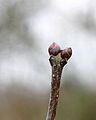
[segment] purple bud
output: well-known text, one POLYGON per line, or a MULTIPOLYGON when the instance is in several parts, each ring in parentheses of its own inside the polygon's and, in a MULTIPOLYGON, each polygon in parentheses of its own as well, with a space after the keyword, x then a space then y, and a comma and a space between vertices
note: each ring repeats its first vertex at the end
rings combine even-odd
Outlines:
POLYGON ((59 51, 60 53, 60 49, 59 45, 57 45, 54 41, 48 49, 48 51, 50 55, 54 55, 54 56, 58 55, 59 51))
POLYGON ((66 57, 67 60, 71 57, 72 53, 72 49, 71 48, 67 48, 61 51, 61 56, 64 60, 66 57))

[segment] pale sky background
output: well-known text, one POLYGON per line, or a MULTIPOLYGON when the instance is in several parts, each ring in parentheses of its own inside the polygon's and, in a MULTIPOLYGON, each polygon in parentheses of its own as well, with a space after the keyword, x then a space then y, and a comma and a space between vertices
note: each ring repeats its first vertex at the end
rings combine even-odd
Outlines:
MULTIPOLYGON (((88 11, 92 9, 94 13, 94 18, 96 21, 96 0, 64 0, 51 0, 48 2, 43 0, 46 4, 35 15, 31 14, 31 10, 32 10, 30 2, 30 0, 25 0, 25 9, 25 13, 27 17, 24 16, 24 23, 27 27, 28 33, 30 37, 34 34, 34 38, 35 38, 38 44, 40 50, 39 51, 39 55, 37 54, 38 50, 33 53, 38 55, 34 56, 34 61, 30 56, 31 52, 28 51, 24 54, 21 53, 16 51, 10 54, 9 55, 8 50, 4 50, 2 55, 0 57, 1 57, 0 70, 0 82, 1 86, 5 89, 11 82, 18 82, 23 83, 24 86, 32 87, 35 91, 39 92, 40 91, 44 91, 49 89, 51 76, 51 69, 48 60, 49 55, 48 54, 47 50, 50 44, 54 41, 59 44, 62 48, 68 47, 72 47, 73 51, 73 53, 72 57, 69 61, 65 68, 65 76, 69 74, 74 74, 79 78, 80 82, 87 86, 87 85, 92 88, 96 88, 96 72, 95 74, 96 66, 96 32, 95 34, 83 29, 82 24, 83 19, 82 18, 83 15, 87 15, 88 11), (35 63, 37 59, 38 63, 35 63), (80 12, 80 17, 79 15, 80 12)), ((0 13, 1 18, 3 13, 4 15, 4 11, 6 7, 6 6, 10 6, 8 0, 6 0, 6 4, 3 0, 1 1, 0 2, 0 8, 2 12, 0 12, 0 13)), ((10 0, 11 5, 14 5, 16 1, 19 5, 19 2, 17 0, 14 2, 10 0)), ((17 48, 23 48, 22 43, 17 46, 17 48)), ((14 34, 12 38, 12 35, 10 39, 14 39, 14 34)), ((21 14, 23 8, 21 6, 21 14)), ((2 23, 2 18, 0 22, 2 23)), ((3 35, 5 37, 4 32, 3 35)), ((36 6, 35 2, 34 5, 36 6)))

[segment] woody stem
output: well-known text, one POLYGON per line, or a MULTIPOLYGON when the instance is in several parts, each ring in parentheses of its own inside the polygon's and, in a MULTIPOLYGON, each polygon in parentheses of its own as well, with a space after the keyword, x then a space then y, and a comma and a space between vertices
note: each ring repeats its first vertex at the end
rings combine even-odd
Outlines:
POLYGON ((59 97, 59 93, 60 83, 63 66, 66 64, 66 61, 63 61, 62 63, 62 59, 58 60, 56 57, 52 56, 51 55, 50 60, 49 58, 52 68, 52 75, 51 88, 51 92, 49 102, 47 115, 46 120, 55 120, 56 115, 56 111, 59 97))

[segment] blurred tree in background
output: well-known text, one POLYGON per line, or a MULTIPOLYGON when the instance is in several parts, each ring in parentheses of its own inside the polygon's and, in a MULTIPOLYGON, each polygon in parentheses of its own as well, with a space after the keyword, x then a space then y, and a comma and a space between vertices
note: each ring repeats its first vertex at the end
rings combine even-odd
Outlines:
MULTIPOLYGON (((46 0, 40 0, 42 1, 36 0, 3 0, 5 1, 0 0, 0 55, 0 120, 41 120, 45 119, 47 110, 48 98, 49 93, 44 94, 38 93, 29 87, 28 89, 26 86, 26 81, 24 84, 18 83, 18 84, 13 82, 13 81, 18 78, 20 82, 25 76, 26 72, 27 72, 25 63, 23 63, 25 59, 30 64, 28 65, 32 67, 32 61, 34 64, 34 72, 36 68, 37 70, 38 68, 38 74, 42 74, 44 75, 46 70, 45 66, 41 64, 42 58, 39 57, 42 56, 42 51, 39 45, 41 41, 37 40, 35 35, 33 31, 29 32, 29 27, 28 20, 31 15, 31 21, 35 19, 36 14, 43 10, 46 6, 47 7, 49 2, 46 2, 46 0), (4 77, 6 80, 10 79, 10 81, 8 85, 5 89, 1 89, 3 88, 4 77), (19 70, 22 67, 23 72, 20 77, 19 70), (16 65, 15 59, 16 59, 20 67, 16 68, 17 64, 16 65), (8 78, 7 73, 12 77, 8 78), (10 65, 8 67, 6 63, 10 65), (23 66, 23 68, 21 65, 22 62, 23 66), (41 69, 44 68, 43 70, 41 69)), ((96 92, 85 89, 86 88, 76 81, 82 78, 77 78, 77 72, 75 68, 75 65, 73 65, 69 72, 70 72, 66 78, 64 75, 65 82, 61 89, 60 99, 58 107, 57 116, 57 120, 96 120, 96 92), (74 72, 73 70, 74 67, 74 72)), ((76 18, 77 22, 82 29, 83 30, 80 31, 85 30, 90 34, 96 33, 96 24, 94 14, 90 9, 86 14, 85 14, 81 12, 77 15, 76 13, 76 18)), ((33 82, 34 80, 37 85, 38 82, 34 77, 33 82)), ((44 92, 46 87, 46 86, 41 85, 41 87, 44 87, 44 92)), ((30 76, 26 79, 31 81, 30 76)), ((35 76, 38 77, 37 73, 35 76)), ((29 72, 32 74, 32 71, 29 72)), ((42 79, 42 76, 41 78, 38 79, 42 79)), ((81 77, 80 74, 79 77, 81 77)), ((39 87, 38 84, 37 87, 39 87)), ((68 35, 69 37, 69 32, 68 35)))

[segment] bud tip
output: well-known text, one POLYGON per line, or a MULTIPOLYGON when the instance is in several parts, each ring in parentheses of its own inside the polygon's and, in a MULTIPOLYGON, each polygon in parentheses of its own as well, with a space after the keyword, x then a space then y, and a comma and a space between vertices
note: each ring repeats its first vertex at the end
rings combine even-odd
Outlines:
POLYGON ((58 55, 59 51, 60 53, 60 49, 59 45, 58 45, 54 42, 49 46, 48 51, 50 55, 54 55, 54 56, 58 55))
POLYGON ((72 55, 72 50, 70 46, 69 48, 67 48, 61 51, 61 56, 64 60, 66 57, 67 61, 72 55))

